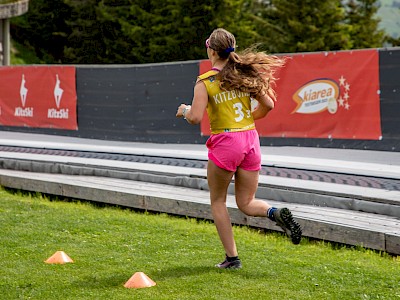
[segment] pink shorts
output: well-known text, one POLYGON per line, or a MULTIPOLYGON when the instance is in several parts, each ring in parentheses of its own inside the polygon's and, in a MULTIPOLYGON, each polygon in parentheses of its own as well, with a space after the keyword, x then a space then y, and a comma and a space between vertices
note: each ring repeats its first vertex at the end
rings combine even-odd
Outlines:
POLYGON ((208 149, 208 158, 221 168, 230 171, 235 171, 239 168, 249 171, 257 171, 261 169, 261 153, 258 132, 255 130, 248 130, 250 131, 230 132, 224 132, 219 134, 211 135, 209 139, 207 140, 206 145, 208 149))

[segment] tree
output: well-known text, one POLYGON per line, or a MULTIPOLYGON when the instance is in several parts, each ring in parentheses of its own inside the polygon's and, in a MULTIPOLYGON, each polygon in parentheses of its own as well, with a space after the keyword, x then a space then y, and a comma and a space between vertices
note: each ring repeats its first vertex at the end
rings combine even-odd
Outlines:
MULTIPOLYGON (((147 50, 142 59, 147 62, 160 61, 174 61, 198 59, 205 56, 205 46, 204 42, 210 33, 210 25, 215 17, 218 5, 221 1, 206 0, 202 1, 172 0, 168 0, 161 2, 156 0, 152 2, 152 8, 144 12, 152 16, 146 16, 145 20, 139 24, 132 20, 124 26, 124 34, 134 42, 135 36, 131 33, 139 29, 141 24, 143 29, 146 33, 147 50)), ((131 49, 136 52, 141 49, 131 49)))
POLYGON ((271 1, 265 0, 251 0, 246 2, 245 9, 244 8, 246 18, 252 26, 252 34, 248 36, 248 41, 250 41, 252 45, 256 45, 257 49, 266 51, 270 53, 276 53, 280 52, 280 45, 284 42, 279 38, 285 36, 281 28, 276 25, 274 18, 271 14, 273 11, 271 1))
POLYGON ((110 9, 117 8, 116 16, 108 16, 106 9, 108 7, 106 1, 98 0, 87 0, 83 1, 75 0, 64 0, 72 8, 72 13, 67 23, 70 27, 71 32, 66 43, 64 53, 64 61, 67 63, 90 64, 113 63, 125 63, 128 61, 123 53, 129 49, 129 44, 125 41, 125 37, 121 33, 118 21, 117 14, 121 13, 123 18, 129 11, 129 1, 114 1, 115 6, 110 9))
POLYGON ((71 13, 71 8, 62 1, 56 1, 37 0, 29 2, 29 12, 11 20, 11 36, 22 44, 34 50, 39 58, 51 62, 61 62, 63 58, 64 46, 70 33, 70 29, 66 22, 71 13))
POLYGON ((324 1, 308 0, 206 0, 200 1, 178 0, 57 0, 51 1, 37 0, 31 2, 29 13, 12 20, 12 35, 14 39, 33 48, 41 59, 51 63, 104 64, 144 63, 189 60, 206 58, 204 42, 214 28, 223 27, 235 34, 240 50, 259 43, 259 49, 274 53, 321 51, 374 47, 382 46, 382 32, 377 29, 379 22, 375 17, 377 7, 374 0, 354 1, 328 0, 324 1))
POLYGON ((275 48, 281 53, 288 52, 301 52, 350 49, 352 45, 350 37, 350 26, 344 23, 345 11, 340 0, 328 0, 324 1, 306 0, 271 0, 270 8, 266 15, 271 24, 275 24, 277 30, 271 32, 277 44, 275 48))
POLYGON ((376 0, 349 0, 347 4, 346 17, 346 21, 350 26, 350 35, 352 42, 352 49, 373 48, 382 47, 385 40, 385 32, 378 29, 380 20, 375 16, 379 8, 376 0))
POLYGON ((49 2, 42 0, 35 0, 35 5, 27 18, 22 17, 19 23, 15 23, 15 38, 20 41, 30 40, 30 36, 41 35, 32 42, 32 47, 55 56, 64 63, 88 64, 107 63, 137 63, 188 60, 206 58, 204 42, 214 28, 219 27, 224 27, 235 34, 239 44, 243 48, 255 42, 259 37, 246 10, 246 4, 253 0, 206 0, 201 2, 184 0, 167 0, 163 2, 156 0, 56 0, 49 2), (55 16, 63 22, 59 34, 64 39, 58 41, 56 56, 53 48, 45 45, 50 44, 48 35, 55 31, 53 28, 42 28, 38 24, 48 24, 46 12, 55 9, 55 16), (69 13, 60 15, 57 6, 67 8, 69 13), (45 12, 42 16, 39 11, 45 12), (32 22, 35 17, 38 21, 32 22))
POLYGON ((204 41, 210 30, 210 23, 214 18, 219 1, 208 0, 200 2, 196 2, 181 0, 167 0, 162 2, 155 0, 124 0, 114 1, 100 0, 77 1, 69 0, 68 3, 73 7, 75 14, 69 23, 72 29, 65 55, 68 61, 76 61, 84 63, 137 63, 171 61, 197 59, 205 55, 204 46, 204 41))
POLYGON ((396 38, 391 37, 387 37, 386 39, 389 44, 395 47, 396 46, 400 46, 400 37, 396 38))

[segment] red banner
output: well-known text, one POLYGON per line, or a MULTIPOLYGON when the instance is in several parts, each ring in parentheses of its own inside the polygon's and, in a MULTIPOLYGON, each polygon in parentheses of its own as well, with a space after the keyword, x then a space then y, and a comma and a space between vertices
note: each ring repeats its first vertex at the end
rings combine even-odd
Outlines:
POLYGON ((77 104, 75 67, 69 66, 31 66, 27 67, 4 67, 0 68, 0 124, 4 126, 18 126, 77 130, 77 119, 76 108, 77 104))
MULTIPOLYGON (((303 54, 288 56, 285 66, 277 74, 278 80, 275 88, 278 100, 273 111, 265 118, 256 122, 259 135, 265 137, 314 138, 345 139, 376 140, 381 139, 379 68, 379 58, 377 50, 358 50, 356 51, 326 52, 303 54)), ((202 134, 210 135, 209 124, 205 119, 201 126, 202 134)), ((209 64, 208 60, 200 65, 200 72, 204 71, 209 64)))

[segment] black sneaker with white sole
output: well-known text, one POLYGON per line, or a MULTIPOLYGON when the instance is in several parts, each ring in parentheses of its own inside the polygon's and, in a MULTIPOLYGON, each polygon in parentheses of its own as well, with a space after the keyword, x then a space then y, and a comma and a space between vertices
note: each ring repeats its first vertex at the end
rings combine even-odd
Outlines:
POLYGON ((292 214, 288 208, 277 208, 273 213, 275 220, 277 225, 281 227, 286 234, 291 238, 293 244, 299 244, 301 240, 302 235, 302 231, 300 226, 293 218, 292 214))
POLYGON ((232 261, 229 261, 228 258, 227 256, 226 259, 222 262, 214 266, 221 269, 241 269, 242 267, 242 265, 240 259, 238 258, 232 261))

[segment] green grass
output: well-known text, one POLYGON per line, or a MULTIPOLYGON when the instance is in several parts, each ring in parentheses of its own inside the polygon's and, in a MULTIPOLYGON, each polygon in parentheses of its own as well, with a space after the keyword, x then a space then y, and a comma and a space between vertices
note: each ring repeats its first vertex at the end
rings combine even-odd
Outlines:
POLYGON ((245 227, 234 227, 235 233, 244 269, 233 271, 215 269, 214 264, 223 259, 223 252, 213 224, 206 221, 140 212, 112 207, 101 207, 81 202, 53 201, 40 195, 22 194, 0 189, 0 224, 1 228, 0 243, 1 262, 0 273, 0 299, 214 299, 400 299, 400 260, 396 257, 360 248, 350 248, 323 242, 304 240, 297 246, 293 245, 280 233, 264 233, 245 227), (143 272, 158 284, 154 287, 141 289, 127 289, 122 286, 136 272, 143 272), (64 250, 75 262, 63 265, 51 265, 43 262, 58 250, 64 250))
POLYGON ((39 59, 33 49, 31 49, 19 43, 12 39, 11 44, 11 48, 10 61, 11 65, 16 65, 37 64, 41 64, 45 63, 45 62, 39 59))

